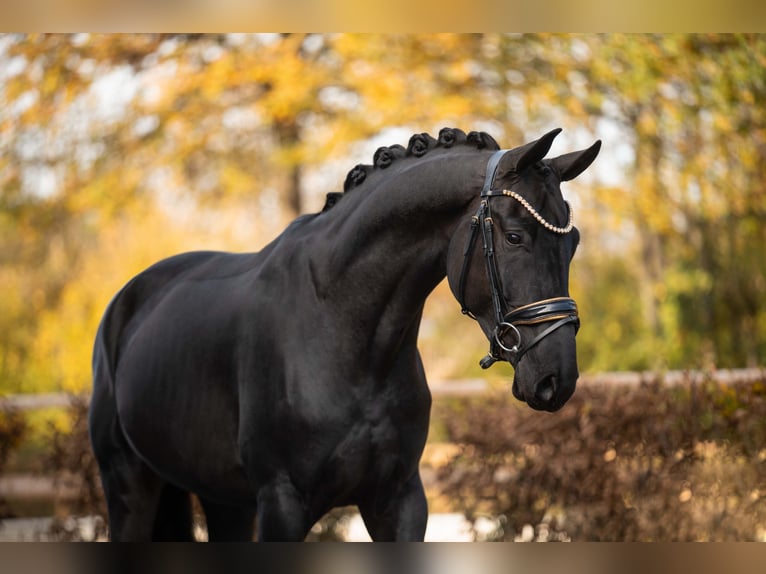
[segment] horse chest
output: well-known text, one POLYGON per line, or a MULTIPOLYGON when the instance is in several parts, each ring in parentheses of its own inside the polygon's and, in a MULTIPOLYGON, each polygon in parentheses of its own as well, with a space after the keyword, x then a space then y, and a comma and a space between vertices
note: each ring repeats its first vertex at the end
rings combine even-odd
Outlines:
POLYGON ((389 418, 384 418, 377 420, 364 420, 350 427, 333 446, 328 444, 324 459, 315 461, 316 466, 305 468, 306 478, 311 477, 306 487, 309 492, 319 493, 319 499, 331 494, 334 504, 358 503, 360 499, 378 495, 381 490, 395 489, 406 481, 417 468, 422 446, 389 418))
POLYGON ((355 503, 358 498, 380 490, 382 484, 393 487, 406 481, 417 468, 427 434, 428 420, 428 402, 420 402, 416 417, 397 401, 388 403, 380 399, 361 409, 356 401, 346 402, 337 397, 333 400, 308 401, 303 404, 293 402, 284 408, 277 427, 271 424, 278 419, 253 417, 265 424, 259 429, 253 427, 248 434, 251 438, 243 444, 243 461, 254 485, 268 484, 277 476, 287 475, 293 484, 318 506, 355 503))

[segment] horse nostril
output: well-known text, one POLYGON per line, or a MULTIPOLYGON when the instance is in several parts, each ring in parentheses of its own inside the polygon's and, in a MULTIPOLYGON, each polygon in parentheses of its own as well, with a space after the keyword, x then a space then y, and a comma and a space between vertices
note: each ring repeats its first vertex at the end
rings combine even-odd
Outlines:
POLYGON ((555 395, 557 390, 557 383, 555 375, 548 375, 537 383, 535 389, 535 398, 539 401, 545 403, 551 402, 555 395))

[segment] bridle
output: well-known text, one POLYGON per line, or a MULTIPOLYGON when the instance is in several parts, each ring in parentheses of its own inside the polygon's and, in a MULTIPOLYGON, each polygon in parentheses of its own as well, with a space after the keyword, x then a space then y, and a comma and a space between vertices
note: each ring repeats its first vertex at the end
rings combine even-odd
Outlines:
POLYGON ((495 326, 488 353, 479 363, 484 370, 503 359, 500 355, 501 349, 510 355, 509 361, 515 368, 523 356, 544 338, 566 324, 573 323, 577 333, 580 323, 576 301, 569 297, 556 297, 535 302, 507 311, 508 305, 503 296, 495 256, 492 214, 490 204, 493 197, 511 197, 517 201, 548 231, 562 235, 569 233, 573 228, 571 207, 566 203, 569 216, 568 224, 564 227, 557 227, 548 222, 521 196, 511 190, 492 190, 499 161, 509 150, 499 150, 489 159, 478 212, 472 216, 470 233, 464 253, 464 258, 458 285, 458 298, 462 313, 472 318, 478 319, 467 307, 465 301, 465 282, 477 238, 481 234, 485 260, 495 317, 495 326), (522 345, 522 335, 519 328, 543 323, 553 323, 528 342, 522 345), (504 340, 511 333, 516 341, 509 345, 504 340))

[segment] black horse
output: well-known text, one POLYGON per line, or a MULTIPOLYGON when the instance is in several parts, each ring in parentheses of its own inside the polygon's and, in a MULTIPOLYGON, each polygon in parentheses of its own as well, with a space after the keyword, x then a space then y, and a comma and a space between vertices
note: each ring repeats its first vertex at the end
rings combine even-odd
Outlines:
POLYGON ((112 540, 191 539, 190 493, 197 494, 206 516, 210 540, 251 540, 257 525, 258 540, 302 540, 315 522, 334 506, 357 505, 373 540, 423 540, 428 510, 418 466, 427 435, 431 398, 416 343, 424 302, 445 274, 465 313, 476 319, 491 343, 483 367, 502 359, 514 364, 513 394, 533 408, 552 411, 561 407, 573 393, 578 375, 575 350, 577 307, 568 295, 568 272, 579 238, 558 185, 579 175, 595 159, 600 146, 543 160, 560 129, 516 149, 502 150, 488 134, 444 128, 436 140, 425 133, 413 136, 408 145, 379 148, 372 166, 356 166, 347 176, 343 193, 330 194, 323 212, 300 217, 259 253, 192 252, 163 260, 133 278, 110 302, 97 333, 93 360, 94 386, 90 414, 90 433, 106 496, 112 540))

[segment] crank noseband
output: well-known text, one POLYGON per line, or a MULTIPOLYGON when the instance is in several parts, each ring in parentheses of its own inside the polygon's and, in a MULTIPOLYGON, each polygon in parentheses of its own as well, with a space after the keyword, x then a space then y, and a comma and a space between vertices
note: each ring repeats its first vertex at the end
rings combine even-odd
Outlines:
POLYGON ((572 323, 575 328, 575 334, 579 329, 579 319, 576 302, 568 297, 560 297, 541 301, 520 307, 506 314, 503 321, 496 326, 490 345, 490 351, 486 357, 480 361, 481 367, 485 369, 501 359, 498 348, 510 355, 510 362, 515 366, 528 351, 547 336, 566 324, 572 323), (548 322, 553 323, 527 343, 523 343, 521 332, 518 327, 525 325, 535 325, 548 322))
POLYGON ((518 193, 506 190, 493 190, 495 175, 501 158, 509 150, 499 150, 490 159, 481 196, 482 200, 478 212, 471 218, 471 228, 464 254, 464 258, 458 285, 458 298, 464 314, 476 319, 465 303, 465 281, 478 235, 482 237, 484 256, 495 316, 495 326, 488 354, 479 363, 485 370, 500 360, 508 360, 515 368, 523 356, 543 339, 564 325, 572 323, 577 333, 580 323, 576 301, 568 297, 557 297, 528 304, 506 312, 508 306, 503 296, 495 259, 493 221, 489 201, 494 197, 511 197, 517 201, 548 231, 563 235, 573 230, 571 208, 568 203, 569 222, 565 227, 558 227, 549 223, 518 193), (528 342, 524 342, 520 328, 544 323, 552 323, 528 342))

